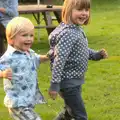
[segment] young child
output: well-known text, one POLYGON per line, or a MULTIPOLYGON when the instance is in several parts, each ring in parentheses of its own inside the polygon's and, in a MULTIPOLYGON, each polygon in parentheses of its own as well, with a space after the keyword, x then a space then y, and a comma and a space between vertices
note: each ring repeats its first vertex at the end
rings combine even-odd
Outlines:
POLYGON ((41 120, 41 119, 34 111, 35 104, 38 104, 45 103, 44 97, 43 96, 39 90, 38 86, 37 77, 37 69, 40 63, 48 60, 48 57, 45 55, 39 55, 36 53, 31 49, 30 49, 34 40, 34 26, 30 20, 26 18, 22 17, 14 17, 8 24, 6 28, 6 34, 8 45, 7 51, 5 53, 1 58, 0 60, 0 64, 7 66, 6 68, 7 70, 7 67, 12 69, 12 80, 4 79, 4 88, 6 95, 4 101, 5 106, 8 107, 9 112, 13 119, 16 120, 41 120))
POLYGON ((89 60, 97 60, 95 61, 102 59, 107 58, 107 53, 103 48, 99 51, 91 50, 93 49, 88 48, 88 43, 87 38, 83 30, 82 25, 87 25, 89 21, 90 17, 90 0, 64 0, 63 8, 62 13, 62 21, 58 27, 51 33, 49 37, 50 43, 51 55, 49 56, 51 60, 52 68, 52 77, 51 84, 49 90, 49 94, 52 99, 56 99, 58 93, 60 92, 65 103, 65 106, 69 106, 68 107, 70 111, 70 114, 72 117, 67 118, 69 112, 67 111, 68 109, 65 110, 65 113, 63 117, 61 114, 55 119, 57 120, 71 120, 72 118, 76 120, 88 120, 87 115, 82 98, 82 85, 84 82, 84 76, 87 69, 88 61, 89 60))

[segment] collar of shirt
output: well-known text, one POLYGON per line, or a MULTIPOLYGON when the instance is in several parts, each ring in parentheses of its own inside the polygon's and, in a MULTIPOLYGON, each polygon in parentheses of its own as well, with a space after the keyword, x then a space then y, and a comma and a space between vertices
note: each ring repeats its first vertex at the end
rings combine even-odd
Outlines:
POLYGON ((75 28, 79 28, 83 29, 84 28, 80 25, 74 24, 72 23, 66 24, 63 22, 62 21, 60 25, 66 27, 75 28))
MULTIPOLYGON (((26 54, 27 53, 16 49, 10 45, 8 43, 7 52, 6 50, 7 54, 13 54, 14 52, 18 52, 22 54, 26 54)), ((29 49, 28 53, 35 52, 31 49, 29 49)))

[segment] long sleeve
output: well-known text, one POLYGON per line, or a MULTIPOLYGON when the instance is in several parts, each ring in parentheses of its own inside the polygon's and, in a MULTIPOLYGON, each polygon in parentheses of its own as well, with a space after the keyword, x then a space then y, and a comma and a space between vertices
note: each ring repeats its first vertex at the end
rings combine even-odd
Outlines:
POLYGON ((103 57, 100 53, 99 51, 95 51, 95 50, 89 48, 88 51, 89 49, 89 60, 99 60, 103 58, 103 57))
POLYGON ((19 16, 18 15, 18 0, 10 0, 7 6, 6 7, 6 14, 10 16, 11 17, 19 16))

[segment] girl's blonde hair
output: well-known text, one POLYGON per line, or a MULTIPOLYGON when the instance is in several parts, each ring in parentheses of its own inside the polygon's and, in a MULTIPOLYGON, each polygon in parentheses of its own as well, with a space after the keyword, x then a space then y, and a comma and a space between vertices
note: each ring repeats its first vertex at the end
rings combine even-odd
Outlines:
POLYGON ((27 33, 34 29, 34 26, 32 22, 28 19, 24 17, 17 17, 13 18, 7 25, 6 30, 6 37, 9 44, 9 40, 10 42, 14 36, 15 38, 15 35, 22 32, 26 32, 27 33))
MULTIPOLYGON (((83 9, 88 9, 90 13, 90 0, 64 0, 64 2, 62 12, 62 21, 67 24, 71 22, 72 9, 73 10, 75 8, 79 10, 80 8, 80 10, 83 9)), ((90 17, 90 14, 89 17, 87 21, 85 21, 84 25, 87 25, 89 21, 90 17)))

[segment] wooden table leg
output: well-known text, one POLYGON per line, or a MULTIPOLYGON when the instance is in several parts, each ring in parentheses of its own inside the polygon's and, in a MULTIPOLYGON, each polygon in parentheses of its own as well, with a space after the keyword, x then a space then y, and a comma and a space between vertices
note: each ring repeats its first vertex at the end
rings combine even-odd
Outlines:
POLYGON ((59 24, 61 21, 61 11, 54 11, 54 15, 55 15, 59 24))
MULTIPOLYGON (((35 17, 35 19, 37 23, 38 27, 40 27, 40 13, 37 13, 37 15, 33 13, 32 12, 34 19, 35 17)), ((40 29, 38 29, 38 42, 40 42, 40 29)))
MULTIPOLYGON (((46 26, 52 26, 52 15, 51 17, 50 12, 42 12, 42 14, 43 14, 46 26)), ((52 28, 46 28, 48 35, 56 28, 54 27, 52 28)))

